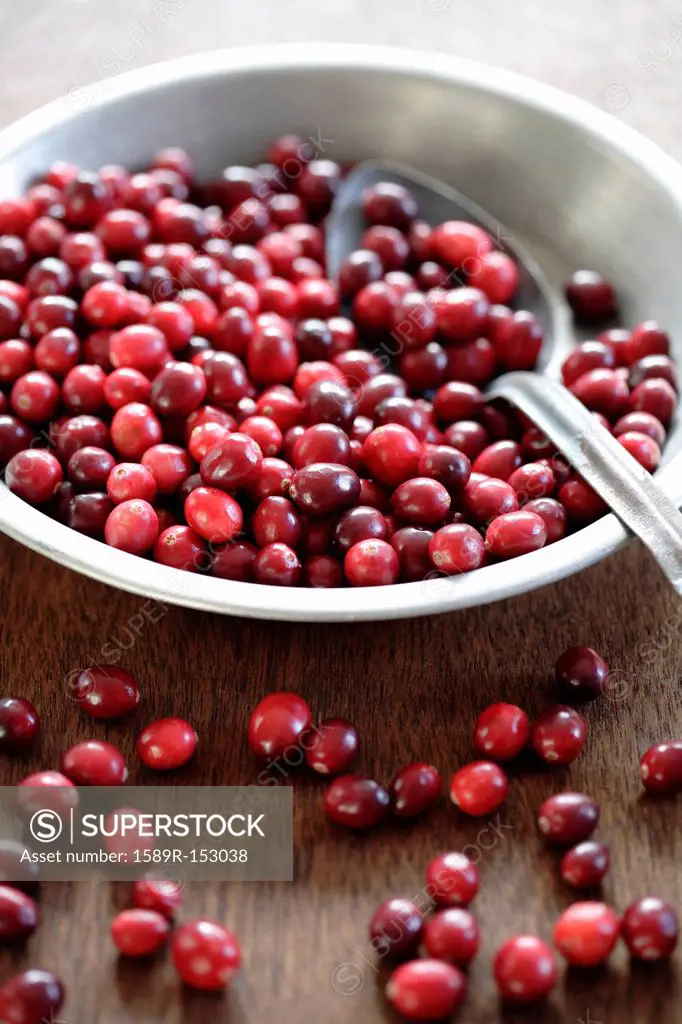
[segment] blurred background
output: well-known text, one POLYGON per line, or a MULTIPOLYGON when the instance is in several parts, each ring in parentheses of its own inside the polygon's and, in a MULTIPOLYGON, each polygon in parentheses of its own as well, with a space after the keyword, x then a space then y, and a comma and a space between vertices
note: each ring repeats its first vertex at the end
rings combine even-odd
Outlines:
POLYGON ((643 131, 679 157, 682 153, 680 88, 682 84, 682 5, 676 0, 526 0, 366 0, 154 0, 32 0, 20 5, 4 0, 0 5, 0 121, 2 125, 60 95, 73 110, 88 102, 88 85, 152 62, 207 49, 270 43, 329 41, 399 45, 441 51, 499 65, 569 90, 643 131))

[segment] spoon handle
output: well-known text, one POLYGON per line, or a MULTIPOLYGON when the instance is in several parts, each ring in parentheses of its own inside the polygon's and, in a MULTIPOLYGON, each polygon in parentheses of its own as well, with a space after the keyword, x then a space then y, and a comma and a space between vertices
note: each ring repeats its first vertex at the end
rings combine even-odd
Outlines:
POLYGON ((631 531, 648 547, 677 593, 682 597, 682 514, 653 478, 601 424, 593 414, 559 382, 527 372, 513 372, 498 378, 486 391, 487 396, 505 399, 523 411, 556 446, 558 450, 631 531))

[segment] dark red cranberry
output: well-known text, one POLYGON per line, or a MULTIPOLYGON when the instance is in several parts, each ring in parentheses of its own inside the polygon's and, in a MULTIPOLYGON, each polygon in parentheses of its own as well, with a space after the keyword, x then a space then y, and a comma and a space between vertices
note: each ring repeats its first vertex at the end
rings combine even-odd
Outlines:
POLYGON ((565 288, 566 297, 577 321, 585 323, 599 323, 609 319, 616 314, 617 300, 613 286, 596 271, 581 270, 574 273, 565 288))
POLYGON ((212 552, 210 568, 212 575, 225 579, 230 579, 245 582, 254 582, 253 566, 258 550, 255 545, 245 542, 236 541, 214 548, 212 552))
POLYGON ((590 840, 582 842, 566 852, 562 858, 560 868, 561 877, 565 882, 578 889, 591 888, 600 885, 610 867, 610 852, 608 847, 601 843, 590 840))
POLYGON ((305 743, 305 759, 309 767, 319 774, 338 774, 348 771, 356 757, 358 746, 358 734, 354 726, 345 719, 325 719, 309 733, 305 743))
POLYGON ((445 487, 451 495, 458 495, 467 484, 471 471, 471 464, 468 458, 460 451, 455 448, 443 445, 426 446, 421 456, 418 467, 418 474, 423 477, 429 477, 437 481, 445 487))
POLYGON ((557 705, 540 714, 533 724, 531 735, 532 745, 541 758, 549 763, 560 764, 567 764, 576 759, 583 747, 587 732, 587 724, 584 718, 573 708, 557 705))
POLYGON ((79 672, 70 684, 70 695, 82 711, 96 719, 112 719, 121 717, 133 710, 139 701, 140 696, 137 681, 125 670, 115 666, 94 666, 79 672))
POLYGON ((460 907, 449 907, 438 911, 426 921, 423 930, 423 943, 427 954, 434 959, 465 968, 477 955, 479 944, 479 929, 475 917, 467 910, 460 907))
POLYGON ((79 532, 98 539, 103 539, 105 532, 106 524, 114 506, 107 493, 91 491, 83 494, 75 494, 69 501, 66 520, 68 526, 79 532))
POLYGON ((141 879, 133 882, 131 888, 131 900, 133 907, 156 911, 169 920, 173 918, 175 910, 179 908, 182 902, 182 887, 178 882, 150 880, 141 879))
POLYGON ((451 500, 448 492, 444 486, 436 480, 428 477, 416 477, 400 484, 394 492, 392 499, 392 507, 397 519, 419 526, 435 526, 443 521, 450 507, 451 500))
POLYGON ((431 900, 440 905, 468 906, 477 894, 480 882, 478 868, 461 852, 448 852, 438 856, 428 864, 426 871, 426 888, 431 900))
POLYGON ((109 475, 115 464, 114 457, 108 452, 100 448, 92 446, 85 446, 77 451, 70 457, 67 468, 68 476, 71 482, 80 487, 91 490, 101 490, 105 488, 109 475))
POLYGON ((356 504, 360 490, 360 481, 356 474, 346 466, 329 463, 317 463, 297 470, 293 477, 290 487, 290 496, 302 510, 315 515, 323 515, 342 510, 356 504))
POLYGON ((395 897, 381 904, 374 913, 370 921, 369 928, 370 946, 379 957, 388 957, 398 959, 404 958, 416 953, 421 940, 423 929, 423 915, 414 903, 405 898, 395 897))
POLYGON ((389 182, 380 182, 364 191, 362 198, 362 209, 365 220, 370 224, 390 225, 401 230, 407 230, 418 215, 418 210, 416 201, 410 192, 403 186, 389 182))
POLYGON ((670 349, 670 337, 657 321, 651 320, 639 324, 632 331, 626 346, 626 365, 631 366, 644 358, 651 356, 668 356, 670 349))
POLYGON ((36 744, 40 731, 40 717, 35 707, 26 698, 16 697, 0 698, 0 750, 13 753, 23 751, 36 744))
POLYGON ((682 791, 682 741, 675 740, 656 744, 648 749, 641 758, 640 765, 640 777, 646 790, 653 793, 676 793, 682 791))
POLYGON ((582 523, 590 523, 597 519, 608 511, 608 506, 585 481, 579 478, 568 480, 558 491, 558 499, 565 509, 569 519, 582 523))
POLYGON ((604 903, 593 901, 575 902, 563 912, 556 923, 553 936, 555 946, 571 965, 582 967, 594 967, 604 963, 613 950, 618 940, 620 929, 620 922, 613 910, 604 903))
POLYGON ((639 899, 628 906, 623 915, 621 927, 621 934, 633 958, 650 962, 668 958, 674 951, 678 943, 679 929, 677 914, 671 905, 657 897, 650 896, 639 899))
POLYGON ((587 372, 596 369, 612 369, 617 365, 613 349, 606 344, 598 341, 585 341, 567 357, 562 366, 562 375, 565 386, 570 386, 587 372))
POLYGON ((601 413, 609 419, 613 419, 622 413, 626 407, 629 395, 629 391, 627 383, 621 376, 617 370, 607 369, 595 369, 587 372, 580 377, 572 384, 570 389, 590 410, 601 413))
POLYGON ((564 845, 573 845, 587 839, 596 828, 599 818, 599 806, 593 799, 583 794, 570 792, 557 794, 544 801, 538 812, 538 826, 541 833, 549 842, 564 845))
POLYGON ((249 722, 248 735, 249 746, 255 755, 263 759, 272 759, 280 757, 291 747, 297 747, 312 725, 312 715, 308 703, 297 695, 289 692, 277 692, 269 695, 262 699, 253 711, 249 722))
POLYGON ((477 568, 481 565, 485 555, 485 548, 483 540, 478 532, 472 526, 457 523, 445 526, 438 530, 433 536, 429 544, 429 552, 433 565, 444 572, 450 574, 467 572, 477 568))
POLYGON ((450 798, 465 813, 472 816, 485 815, 499 808, 506 798, 508 790, 508 780, 503 770, 497 765, 488 761, 475 761, 463 767, 453 775, 450 785, 450 798))
POLYGON ((340 294, 345 299, 351 298, 368 285, 381 279, 383 275, 384 268, 378 253, 367 248, 361 248, 351 252, 341 265, 338 277, 340 294))
POLYGON ((270 544, 281 543, 292 547, 296 547, 300 539, 302 531, 300 520, 292 503, 287 498, 274 496, 264 499, 255 511, 252 522, 252 530, 256 543, 262 548, 270 544))
POLYGON ((498 324, 492 338, 492 343, 497 360, 507 370, 529 370, 534 369, 540 354, 544 337, 542 327, 533 314, 525 311, 518 311, 498 324))
POLYGON ((630 407, 632 411, 649 413, 660 421, 664 427, 668 426, 673 416, 677 403, 677 397, 675 391, 666 380, 659 378, 651 378, 644 380, 634 388, 630 397, 630 407))
POLYGON ((397 552, 400 565, 400 577, 404 583, 422 580, 432 571, 432 564, 429 552, 429 545, 433 535, 431 531, 414 527, 403 527, 395 532, 390 539, 391 544, 397 552))
POLYGON ((342 775, 335 779, 327 789, 324 796, 324 807, 328 818, 335 823, 359 830, 370 828, 382 822, 388 816, 390 800, 388 792, 374 780, 356 775, 342 775))
POLYGON ((340 562, 332 556, 326 555, 315 555, 307 559, 303 567, 303 586, 317 588, 333 588, 343 586, 343 570, 340 562))
POLYGON ((678 392, 678 379, 676 367, 670 357, 662 355, 650 355, 639 360, 630 367, 628 382, 630 388, 634 388, 645 379, 657 378, 666 380, 678 392))
POLYGON ((393 814, 397 817, 404 818, 410 818, 415 817, 423 813, 436 803, 440 797, 442 784, 440 775, 436 768, 431 765, 419 761, 406 766, 395 777, 390 788, 393 814))
POLYGON ((566 512, 563 506, 557 501, 551 498, 540 498, 527 503, 524 507, 525 511, 532 512, 540 517, 544 521, 547 533, 546 544, 550 544, 562 538, 566 531, 566 512))
POLYGON ((7 885, 0 885, 0 939, 4 942, 11 942, 25 939, 35 931, 40 921, 38 906, 32 898, 19 890, 7 885))
POLYGON ((57 487, 62 481, 62 469, 57 459, 50 452, 40 449, 30 449, 18 453, 11 458, 5 470, 5 483, 11 491, 32 504, 42 504, 48 502, 53 496, 57 487))
POLYGON ((42 1024, 42 1020, 55 1023, 64 1000, 64 987, 60 979, 53 973, 34 968, 12 976, 0 988, 0 1018, 14 1024, 42 1024))
POLYGON ((343 513, 338 522, 335 532, 335 543, 340 552, 345 555, 353 545, 363 540, 376 539, 385 540, 387 536, 386 522, 384 516, 376 509, 364 506, 358 506, 343 513))
POLYGON ((496 953, 493 966, 495 981, 501 998, 509 1003, 527 1004, 546 999, 558 982, 558 970, 553 952, 545 942, 533 935, 519 935, 505 942, 496 953))
POLYGON ((555 669, 555 678, 563 697, 572 703, 595 700, 606 691, 609 670, 607 664, 596 651, 588 647, 576 646, 566 650, 557 661, 555 669))

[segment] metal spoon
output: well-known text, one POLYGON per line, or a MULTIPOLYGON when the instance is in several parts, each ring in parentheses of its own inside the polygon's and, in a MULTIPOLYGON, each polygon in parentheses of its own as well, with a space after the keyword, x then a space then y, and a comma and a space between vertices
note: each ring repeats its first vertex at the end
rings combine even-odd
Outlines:
POLYGON ((546 339, 539 366, 544 375, 533 372, 512 372, 497 378, 486 390, 487 397, 505 399, 528 415, 628 528, 648 547, 677 593, 682 597, 682 515, 658 484, 599 422, 552 374, 556 374, 572 343, 571 317, 563 298, 551 285, 531 255, 492 216, 450 186, 419 172, 388 161, 372 160, 358 165, 343 181, 327 222, 326 247, 328 276, 336 280, 342 262, 359 244, 365 225, 362 214, 361 197, 365 189, 383 180, 401 185, 412 191, 424 220, 433 225, 449 220, 469 220, 487 229, 497 246, 513 256, 522 272, 514 306, 531 311, 542 324, 546 339))

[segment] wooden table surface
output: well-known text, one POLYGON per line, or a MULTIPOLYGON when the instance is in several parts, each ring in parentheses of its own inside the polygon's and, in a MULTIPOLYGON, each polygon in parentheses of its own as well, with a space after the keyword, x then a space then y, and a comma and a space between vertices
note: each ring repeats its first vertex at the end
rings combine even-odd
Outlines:
MULTIPOLYGON (((484 933, 482 951, 471 973, 470 997, 458 1020, 470 1024, 531 1021, 545 1024, 667 1024, 682 1019, 682 953, 668 965, 631 968, 621 948, 604 971, 566 973, 547 1007, 521 1013, 500 1009, 491 981, 490 959, 499 942, 523 930, 550 937, 553 921, 572 897, 557 879, 557 858, 541 847, 533 812, 545 796, 567 787, 592 793, 603 804, 599 835, 612 846, 613 864, 604 894, 620 908, 637 896, 656 892, 682 908, 682 804, 642 799, 637 758, 650 743, 682 733, 680 686, 682 612, 646 553, 636 545, 582 575, 524 598, 456 615, 398 623, 319 627, 251 622, 150 605, 65 570, 3 538, 0 553, 3 612, 0 622, 0 663, 3 694, 23 694, 38 705, 45 725, 40 746, 28 759, 1 762, 1 782, 11 783, 38 768, 55 768, 69 744, 99 736, 119 744, 129 759, 132 783, 152 781, 132 753, 137 725, 169 713, 189 718, 201 736, 196 760, 175 778, 182 783, 248 783, 256 776, 245 738, 249 710, 262 695, 280 687, 300 692, 319 715, 346 715, 357 723, 362 737, 361 769, 384 780, 414 758, 432 761, 446 773, 467 759, 472 721, 478 710, 496 698, 517 701, 535 713, 550 699, 552 663, 566 645, 585 642, 603 651, 617 674, 618 697, 589 707, 590 733, 584 754, 569 771, 529 772, 512 782, 509 800, 493 823, 466 821, 447 805, 410 828, 389 827, 359 838, 328 826, 322 812, 322 784, 301 775, 295 779, 295 883, 186 886, 183 918, 202 913, 220 918, 238 933, 244 953, 243 976, 224 999, 184 992, 165 958, 150 968, 118 960, 108 937, 109 921, 126 894, 109 885, 47 885, 41 897, 43 925, 21 952, 0 952, 0 978, 20 966, 37 965, 58 971, 69 991, 61 1018, 68 1024, 143 1022, 255 1024, 276 1018, 283 1024, 373 1024, 390 1019, 365 930, 374 906, 392 894, 417 895, 430 856, 467 845, 480 862, 483 888, 474 905, 484 933), (144 698, 133 722, 103 727, 82 717, 68 697, 69 672, 113 655, 140 680, 144 698)), ((216 45, 309 39, 401 43, 476 57, 533 75, 600 103, 682 157, 682 52, 677 50, 680 15, 675 0, 603 0, 598 12, 591 0, 526 0, 513 6, 501 0, 329 0, 327 4, 177 0, 149 5, 130 0, 104 6, 87 0, 34 0, 29 6, 4 5, 0 11, 0 124, 82 82, 106 74, 114 52, 123 69, 216 45)))

